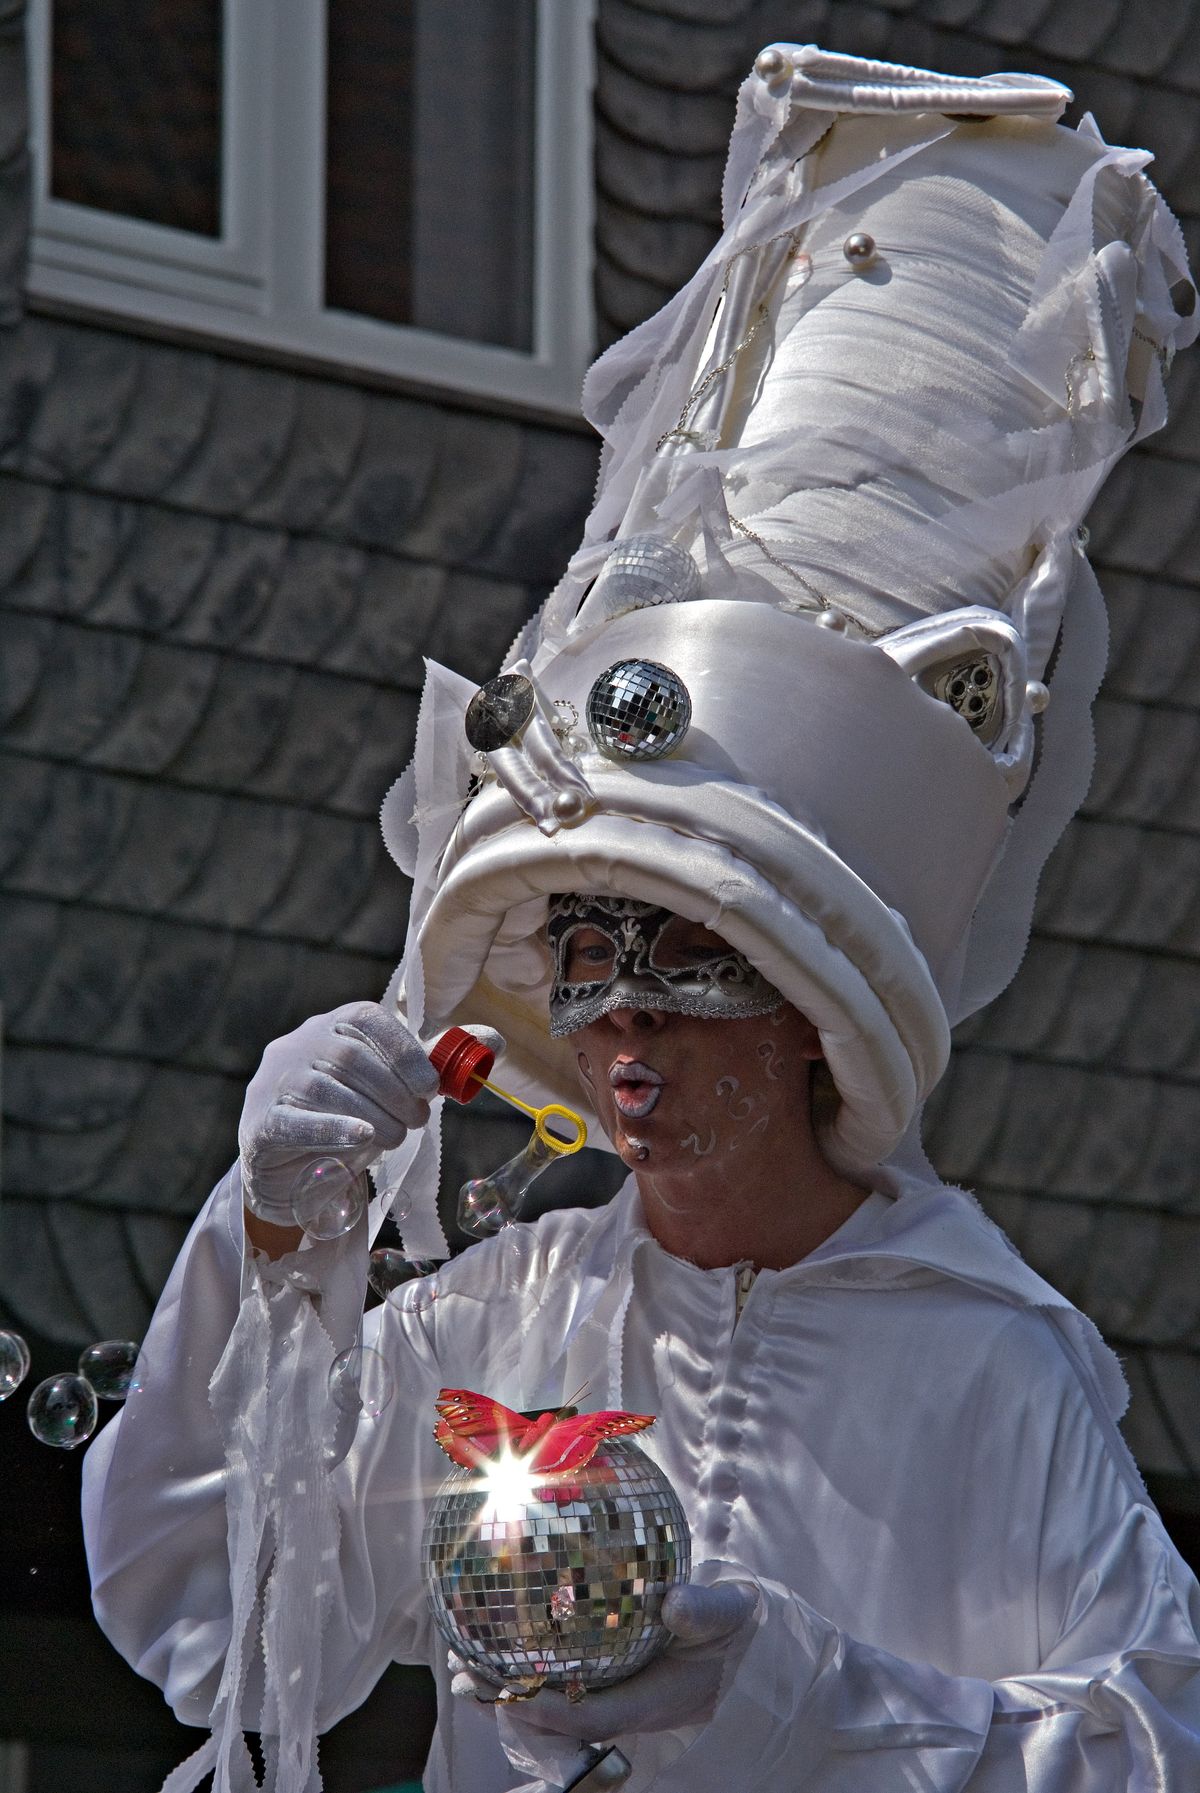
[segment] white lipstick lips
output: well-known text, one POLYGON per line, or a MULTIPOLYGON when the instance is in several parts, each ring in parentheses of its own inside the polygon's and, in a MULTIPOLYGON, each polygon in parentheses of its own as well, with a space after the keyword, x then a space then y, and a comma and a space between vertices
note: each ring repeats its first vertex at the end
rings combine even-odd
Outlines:
POLYGON ((623 1117, 636 1120, 647 1117, 657 1104, 665 1081, 660 1074, 639 1061, 621 1061, 610 1066, 609 1078, 617 1108, 623 1117))

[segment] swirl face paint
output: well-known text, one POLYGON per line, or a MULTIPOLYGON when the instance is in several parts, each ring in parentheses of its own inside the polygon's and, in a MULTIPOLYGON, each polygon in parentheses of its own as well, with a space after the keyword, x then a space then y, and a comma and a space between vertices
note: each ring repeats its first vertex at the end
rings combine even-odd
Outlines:
MULTIPOLYGON (((765 1109, 762 1098, 748 1093, 739 1095, 740 1085, 739 1080, 729 1075, 718 1080, 714 1091, 733 1121, 738 1124, 738 1129, 727 1145, 727 1151, 732 1154, 757 1135, 765 1133, 770 1123, 770 1115, 765 1109)), ((756 1056, 765 1057, 760 1046, 756 1056)))
POLYGON ((756 1099, 749 1095, 737 1095, 740 1088, 739 1080, 731 1076, 724 1076, 718 1080, 715 1086, 715 1094, 732 1118, 739 1122, 748 1119, 758 1105, 756 1099))
POLYGON ((710 1155, 715 1148, 717 1137, 715 1129, 710 1125, 708 1131, 708 1141, 702 1146, 698 1134, 694 1131, 688 1134, 680 1143, 680 1150, 690 1150, 695 1157, 704 1157, 710 1155))

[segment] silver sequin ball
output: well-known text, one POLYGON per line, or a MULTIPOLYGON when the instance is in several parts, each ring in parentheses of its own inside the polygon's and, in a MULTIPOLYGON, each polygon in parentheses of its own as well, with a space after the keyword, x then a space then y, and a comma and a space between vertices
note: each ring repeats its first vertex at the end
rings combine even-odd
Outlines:
POLYGON ((648 660, 626 660, 615 663, 597 678, 587 699, 587 723, 597 749, 614 761, 648 761, 664 756, 680 744, 691 722, 691 698, 682 680, 671 669, 648 660))
POLYGON ((601 1445, 586 1467, 528 1481, 512 1466, 489 1477, 476 1470, 454 1469, 432 1502, 422 1544, 432 1616, 449 1646, 470 1665, 496 1683, 542 1680, 549 1686, 598 1688, 621 1680, 645 1667, 670 1640, 659 1614, 667 1588, 687 1580, 690 1569, 690 1540, 686 1517, 673 1487, 651 1459, 632 1441, 614 1438, 601 1445))
POLYGON ((602 600, 605 613, 614 616, 636 609, 668 602, 687 602, 696 597, 700 586, 700 574, 696 561, 689 552, 669 540, 649 535, 635 535, 615 542, 597 582, 593 596, 602 600))

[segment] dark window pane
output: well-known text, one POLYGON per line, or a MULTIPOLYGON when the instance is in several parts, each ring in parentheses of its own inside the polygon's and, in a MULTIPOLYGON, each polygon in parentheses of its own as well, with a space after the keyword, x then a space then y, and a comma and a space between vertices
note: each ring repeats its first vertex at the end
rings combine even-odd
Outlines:
POLYGON ((325 279, 325 304, 392 322, 411 322, 411 200, 415 104, 412 86, 415 35, 412 5, 406 0, 329 0, 328 17, 325 279))
POLYGON ((56 198, 207 236, 220 235, 221 0, 54 0, 52 35, 51 191, 56 198))
POLYGON ((327 127, 326 304, 385 321, 416 325, 438 333, 527 350, 532 347, 535 0, 473 0, 469 8, 447 6, 444 0, 330 0, 327 127))

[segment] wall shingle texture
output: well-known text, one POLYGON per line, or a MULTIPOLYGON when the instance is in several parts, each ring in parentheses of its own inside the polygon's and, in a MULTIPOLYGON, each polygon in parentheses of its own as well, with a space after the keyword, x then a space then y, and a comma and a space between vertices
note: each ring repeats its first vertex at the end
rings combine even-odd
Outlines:
MULTIPOLYGON (((595 449, 584 434, 454 410, 76 325, 32 318, 0 340, 0 782, 0 877, 5 969, 4 1307, 20 1324, 67 1345, 141 1330, 189 1221, 233 1153, 242 1090, 265 1042, 312 1013, 382 991, 403 939, 407 884, 382 847, 378 805, 411 753, 425 655, 484 680, 576 544, 594 477, 595 449)), ((505 1122, 492 1121, 500 1156, 513 1148, 505 1122)))

